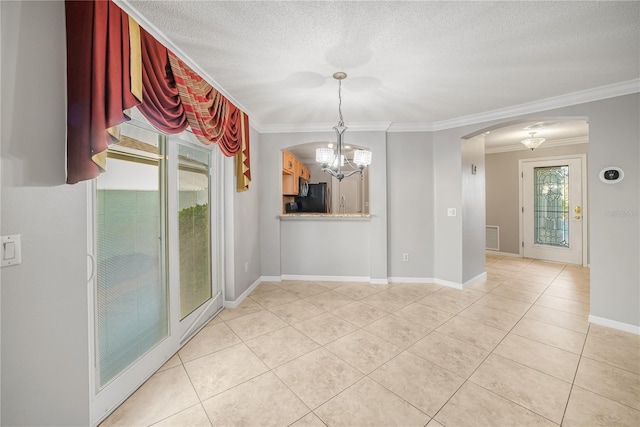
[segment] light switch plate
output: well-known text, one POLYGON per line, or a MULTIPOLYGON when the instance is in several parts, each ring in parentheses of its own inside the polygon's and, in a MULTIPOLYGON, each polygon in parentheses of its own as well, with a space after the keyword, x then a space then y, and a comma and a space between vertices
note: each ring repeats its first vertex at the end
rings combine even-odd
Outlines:
POLYGON ((456 212, 456 208, 448 208, 448 216, 451 217, 455 217, 457 213, 456 212))
POLYGON ((0 253, 0 267, 3 267, 17 265, 21 263, 21 238, 20 234, 14 234, 16 235, 1 236, 0 253))

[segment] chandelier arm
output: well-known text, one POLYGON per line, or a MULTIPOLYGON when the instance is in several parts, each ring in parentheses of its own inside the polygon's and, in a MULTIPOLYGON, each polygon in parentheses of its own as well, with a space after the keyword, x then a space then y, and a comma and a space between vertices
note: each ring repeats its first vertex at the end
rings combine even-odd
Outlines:
POLYGON ((346 173, 343 172, 344 178, 349 177, 357 173, 362 173, 362 171, 361 169, 357 169, 346 173))
POLYGON ((354 164, 344 155, 347 165, 353 169, 343 173, 343 135, 347 128, 344 124, 342 109, 342 97, 341 88, 342 80, 348 76, 345 72, 337 72, 333 74, 333 78, 338 80, 338 90, 339 106, 338 104, 339 120, 338 125, 333 128, 336 133, 337 144, 335 156, 331 162, 327 163, 330 157, 332 157, 333 151, 331 148, 330 153, 325 149, 319 148, 316 151, 316 160, 322 164, 321 171, 328 173, 340 181, 344 178, 358 173, 362 174, 365 167, 370 164, 371 152, 363 150, 365 154, 364 159, 362 153, 358 152, 359 154, 358 158, 360 163, 354 164))
POLYGON ((345 156, 345 162, 350 166, 353 168, 357 166, 354 166, 348 158, 348 157, 345 156))
POLYGON ((320 170, 331 175, 335 177, 339 176, 338 175, 338 172, 333 169, 329 167, 324 167, 320 170))

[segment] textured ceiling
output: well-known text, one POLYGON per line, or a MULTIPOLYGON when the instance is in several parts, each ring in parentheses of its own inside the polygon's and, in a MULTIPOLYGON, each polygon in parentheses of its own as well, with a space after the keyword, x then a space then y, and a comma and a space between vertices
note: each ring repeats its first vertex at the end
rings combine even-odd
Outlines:
POLYGON ((640 78, 640 2, 368 2, 132 1, 117 1, 153 33, 161 35, 204 72, 213 83, 249 113, 256 124, 266 128, 279 126, 337 122, 337 82, 330 77, 336 71, 346 71, 349 76, 343 83, 343 110, 345 123, 436 123, 640 78))

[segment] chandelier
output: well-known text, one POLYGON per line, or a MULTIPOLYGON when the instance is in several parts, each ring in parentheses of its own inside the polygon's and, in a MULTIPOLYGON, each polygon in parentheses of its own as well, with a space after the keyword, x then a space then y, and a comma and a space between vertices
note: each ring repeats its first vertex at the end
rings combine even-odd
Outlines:
POLYGON ((336 154, 332 148, 328 147, 321 147, 316 150, 316 161, 322 165, 322 171, 328 173, 336 178, 340 181, 344 178, 358 173, 362 173, 365 167, 371 164, 372 153, 368 150, 356 149, 353 153, 353 159, 349 160, 343 153, 344 148, 343 141, 344 132, 348 129, 344 124, 341 108, 342 101, 341 92, 341 83, 348 75, 344 72, 337 72, 333 74, 333 78, 338 80, 339 116, 339 121, 337 126, 333 127, 337 135, 336 154), (353 168, 353 170, 343 171, 343 167, 346 163, 353 168))
POLYGON ((532 150, 539 147, 545 140, 545 138, 539 137, 534 137, 536 133, 537 132, 530 132, 530 138, 527 138, 520 141, 520 142, 528 148, 532 150))

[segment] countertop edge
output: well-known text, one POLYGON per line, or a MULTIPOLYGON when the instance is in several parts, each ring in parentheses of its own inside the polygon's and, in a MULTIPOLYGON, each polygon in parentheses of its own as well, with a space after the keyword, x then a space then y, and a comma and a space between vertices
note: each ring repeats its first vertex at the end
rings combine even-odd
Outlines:
POLYGON ((295 213, 293 214, 283 214, 277 215, 281 221, 301 221, 305 220, 316 221, 371 221, 371 214, 325 214, 319 213, 315 214, 295 213))

